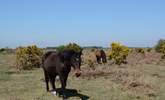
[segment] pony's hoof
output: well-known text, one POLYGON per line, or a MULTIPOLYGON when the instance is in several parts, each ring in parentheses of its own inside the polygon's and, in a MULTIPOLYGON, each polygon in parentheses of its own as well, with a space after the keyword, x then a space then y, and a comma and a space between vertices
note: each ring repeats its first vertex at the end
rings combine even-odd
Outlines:
POLYGON ((63 95, 63 100, 67 100, 67 99, 66 95, 63 95))
POLYGON ((54 95, 57 95, 57 92, 55 91, 50 92, 54 95))

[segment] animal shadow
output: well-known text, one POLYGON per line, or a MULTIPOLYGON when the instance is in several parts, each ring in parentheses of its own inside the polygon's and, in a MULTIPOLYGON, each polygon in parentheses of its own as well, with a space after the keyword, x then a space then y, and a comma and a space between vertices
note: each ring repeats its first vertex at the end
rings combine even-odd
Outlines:
MULTIPOLYGON (((89 96, 78 93, 79 92, 75 89, 66 89, 65 92, 65 99, 67 99, 73 97, 78 97, 82 100, 88 100, 89 98, 89 96)), ((58 87, 57 92, 58 92, 60 97, 62 97, 63 96, 61 92, 61 89, 59 88, 58 87)))

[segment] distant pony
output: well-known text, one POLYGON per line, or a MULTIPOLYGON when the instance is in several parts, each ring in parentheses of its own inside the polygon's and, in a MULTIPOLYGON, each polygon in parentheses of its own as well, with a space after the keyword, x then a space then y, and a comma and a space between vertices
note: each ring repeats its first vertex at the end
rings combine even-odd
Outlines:
POLYGON ((100 49, 102 50, 96 50, 95 53, 97 61, 98 64, 105 63, 107 63, 106 55, 104 51, 105 50, 100 49))
POLYGON ((43 58, 42 59, 42 65, 44 72, 45 79, 46 85, 46 90, 49 91, 49 84, 48 84, 50 80, 53 89, 52 92, 54 94, 56 94, 55 79, 57 75, 59 76, 61 83, 63 96, 65 97, 64 90, 65 92, 66 84, 69 72, 71 71, 71 65, 74 68, 76 77, 79 77, 81 74, 81 68, 80 70, 81 62, 81 57, 82 51, 80 52, 76 52, 72 50, 66 50, 61 53, 56 52, 54 51, 50 51, 44 54, 43 58))

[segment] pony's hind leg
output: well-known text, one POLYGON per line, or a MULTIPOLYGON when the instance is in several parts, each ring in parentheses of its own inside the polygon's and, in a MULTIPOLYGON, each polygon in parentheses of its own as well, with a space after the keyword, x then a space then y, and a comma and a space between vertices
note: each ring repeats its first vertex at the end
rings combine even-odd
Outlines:
POLYGON ((101 58, 97 56, 96 59, 97 59, 97 63, 100 64, 101 64, 101 58))
POLYGON ((46 85, 46 90, 49 91, 49 77, 46 71, 44 70, 45 81, 46 85))

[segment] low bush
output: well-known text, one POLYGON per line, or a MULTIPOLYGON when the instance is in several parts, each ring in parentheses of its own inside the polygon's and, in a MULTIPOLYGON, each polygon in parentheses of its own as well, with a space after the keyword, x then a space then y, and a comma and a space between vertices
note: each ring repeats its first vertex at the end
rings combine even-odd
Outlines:
POLYGON ((143 48, 136 48, 136 52, 141 54, 145 54, 145 49, 143 48))
POLYGON ((165 40, 161 39, 161 41, 160 39, 155 47, 155 50, 160 53, 162 53, 162 58, 165 59, 165 40))
POLYGON ((5 48, 1 48, 0 51, 0 53, 5 51, 6 49, 5 48))
POLYGON ((152 48, 147 48, 147 52, 151 52, 152 50, 152 48))
POLYGON ((92 47, 91 52, 95 52, 95 48, 93 48, 92 47))
POLYGON ((162 46, 165 45, 165 40, 161 39, 160 39, 155 47, 155 50, 160 53, 161 53, 162 46))
POLYGON ((163 55, 162 56, 163 59, 165 59, 165 44, 163 44, 160 50, 160 51, 163 55))
POLYGON ((0 48, 0 53, 4 54, 13 53, 15 52, 15 50, 7 47, 5 48, 0 48))
POLYGON ((120 43, 113 42, 111 45, 111 48, 109 52, 108 51, 108 55, 109 59, 112 59, 116 62, 114 63, 119 65, 123 63, 126 63, 126 58, 128 55, 130 51, 130 49, 129 48, 125 46, 120 44, 120 43))
POLYGON ((40 67, 41 63, 41 57, 43 53, 42 49, 39 48, 35 45, 32 46, 22 47, 17 48, 16 51, 16 61, 17 69, 22 70, 31 69, 36 67, 40 67))
POLYGON ((95 66, 93 61, 92 60, 88 60, 87 63, 87 64, 91 69, 95 70, 95 66))

